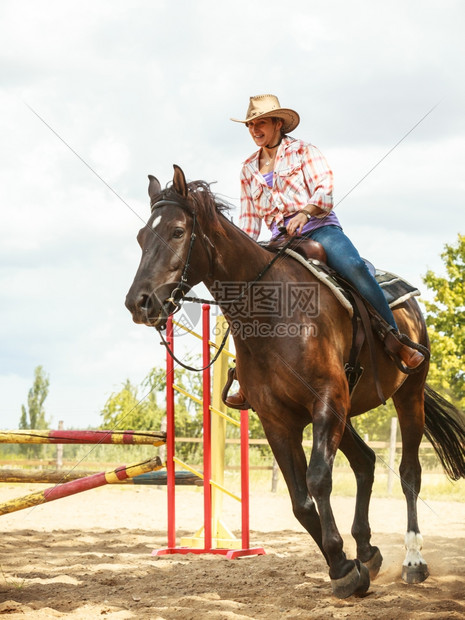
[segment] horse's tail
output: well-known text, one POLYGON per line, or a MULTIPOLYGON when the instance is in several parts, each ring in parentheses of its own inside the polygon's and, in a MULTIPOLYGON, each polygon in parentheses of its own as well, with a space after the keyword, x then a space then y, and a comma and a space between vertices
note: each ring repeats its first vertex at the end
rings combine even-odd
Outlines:
POLYGON ((425 434, 437 454, 446 474, 454 481, 465 476, 465 415, 454 406, 433 390, 430 386, 426 385, 424 394, 425 426, 425 434))

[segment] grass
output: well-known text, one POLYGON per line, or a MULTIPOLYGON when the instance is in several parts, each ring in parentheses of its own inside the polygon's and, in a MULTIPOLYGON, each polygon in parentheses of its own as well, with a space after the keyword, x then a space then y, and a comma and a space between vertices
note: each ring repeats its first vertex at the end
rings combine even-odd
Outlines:
MULTIPOLYGON (((422 476, 422 486, 420 495, 423 500, 450 501, 465 502, 465 479, 454 482, 450 481, 442 472, 424 470, 422 476)), ((373 488, 372 497, 377 498, 383 498, 390 497, 402 500, 404 497, 398 472, 398 466, 396 465, 392 481, 392 491, 388 493, 388 475, 385 467, 377 467, 375 471, 375 480, 373 488)), ((356 493, 356 485, 353 473, 346 467, 335 467, 333 478, 333 495, 353 497, 356 493)), ((271 470, 250 470, 249 481, 251 495, 255 491, 264 492, 271 491, 271 470)), ((225 486, 233 491, 240 494, 240 476, 238 471, 225 471, 225 486)), ((281 495, 287 495, 288 491, 281 473, 279 473, 277 493, 281 495)))
MULTIPOLYGON (((92 463, 93 468, 98 471, 114 468, 107 464, 131 463, 148 458, 154 454, 154 448, 150 446, 116 446, 65 446, 65 448, 77 448, 73 463, 85 468, 91 458, 96 460, 105 459, 106 463, 92 463)), ((439 462, 432 453, 424 452, 421 459, 423 468, 421 495, 422 499, 465 502, 465 480, 451 482, 442 472, 439 462)), ((250 465, 249 482, 252 494, 254 490, 267 492, 271 490, 272 473, 271 469, 272 457, 270 449, 263 447, 250 447, 250 465), (270 469, 254 469, 254 467, 270 467, 270 469)), ((378 450, 373 491, 372 497, 383 497, 404 498, 398 473, 399 463, 395 463, 392 474, 392 490, 388 492, 388 456, 387 451, 378 450)), ((338 453, 335 463, 333 479, 333 496, 354 496, 356 492, 355 480, 347 461, 342 455, 338 453)), ((225 485, 233 492, 240 495, 240 474, 238 469, 225 470, 225 485)), ((226 461, 229 465, 238 467, 240 463, 239 451, 236 446, 227 445, 225 453, 226 461)), ((279 471, 277 493, 287 494, 287 488, 279 471)), ((200 463, 194 466, 201 470, 203 465, 200 463)), ((188 457, 187 462, 192 463, 188 457)))

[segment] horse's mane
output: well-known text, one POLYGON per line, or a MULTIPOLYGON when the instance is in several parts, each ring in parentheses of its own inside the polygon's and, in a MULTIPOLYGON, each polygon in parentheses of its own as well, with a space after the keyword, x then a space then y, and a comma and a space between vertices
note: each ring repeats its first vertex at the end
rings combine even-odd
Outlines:
POLYGON ((202 227, 208 227, 215 232, 222 234, 226 234, 222 222, 221 216, 227 215, 231 209, 231 205, 220 199, 211 191, 209 183, 201 180, 188 182, 188 197, 184 198, 175 191, 171 183, 163 192, 163 198, 168 199, 175 199, 180 205, 190 212, 194 212, 202 227))

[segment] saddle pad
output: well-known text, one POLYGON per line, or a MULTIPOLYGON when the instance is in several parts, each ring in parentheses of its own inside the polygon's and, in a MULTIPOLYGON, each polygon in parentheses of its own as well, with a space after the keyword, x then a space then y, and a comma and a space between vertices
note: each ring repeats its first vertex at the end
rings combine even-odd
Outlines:
MULTIPOLYGON (((380 286, 390 307, 393 308, 402 303, 411 297, 420 295, 420 291, 398 276, 389 272, 376 269, 375 278, 380 286)), ((285 252, 291 256, 303 265, 318 279, 326 285, 330 289, 341 304, 347 311, 352 318, 353 314, 353 308, 346 290, 342 287, 338 280, 326 271, 326 266, 322 267, 319 261, 314 259, 306 259, 299 254, 292 250, 288 249, 285 252)))
POLYGON ((414 296, 419 296, 420 292, 418 289, 399 276, 392 273, 377 269, 375 275, 375 277, 385 296, 390 307, 393 308, 401 304, 405 301, 414 296))

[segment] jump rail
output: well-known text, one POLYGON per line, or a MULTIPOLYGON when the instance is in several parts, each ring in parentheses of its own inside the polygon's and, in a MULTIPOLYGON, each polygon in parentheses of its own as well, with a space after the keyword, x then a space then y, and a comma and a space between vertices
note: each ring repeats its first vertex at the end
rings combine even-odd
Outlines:
POLYGON ((150 445, 159 446, 166 443, 166 432, 158 431, 141 431, 129 430, 119 431, 97 430, 92 431, 70 430, 50 430, 12 430, 0 431, 0 443, 19 444, 113 444, 136 445, 150 445))
MULTIPOLYGON (((63 471, 65 470, 38 470, 16 469, 6 469, 0 468, 0 483, 59 484, 80 479, 98 473, 93 471, 77 470, 63 471)), ((146 485, 158 485, 162 486, 167 484, 167 473, 163 470, 158 470, 138 475, 132 478, 116 481, 115 483, 123 484, 146 485)), ((202 486, 202 481, 197 476, 185 471, 176 471, 176 485, 189 485, 202 486)))
MULTIPOLYGON (((0 431, 0 443, 17 444, 108 444, 131 445, 148 445, 159 446, 166 444, 166 431, 138 431, 130 430, 116 431, 98 430, 92 431, 70 430, 47 430, 12 430, 0 431)), ((41 483, 60 484, 94 475, 98 473, 72 469, 67 472, 60 470, 42 470, 8 469, 0 468, 0 482, 17 483, 41 483)), ((120 484, 151 485, 167 485, 167 473, 162 471, 151 471, 140 475, 113 481, 120 484)), ((201 486, 202 482, 197 476, 185 471, 175 471, 176 485, 192 485, 201 486)))
POLYGON ((129 465, 122 465, 109 472, 103 472, 54 486, 39 492, 34 493, 15 499, 11 500, 0 505, 0 516, 6 514, 45 503, 108 484, 112 484, 162 468, 163 466, 158 456, 140 463, 129 465))

